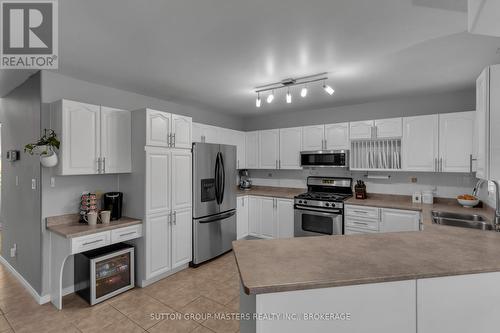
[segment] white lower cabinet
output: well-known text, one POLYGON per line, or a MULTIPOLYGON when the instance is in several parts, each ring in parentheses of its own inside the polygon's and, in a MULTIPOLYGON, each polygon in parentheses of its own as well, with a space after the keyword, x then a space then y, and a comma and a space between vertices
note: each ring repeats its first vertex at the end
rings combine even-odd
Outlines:
POLYGON ((172 268, 176 268, 188 263, 192 260, 192 248, 191 244, 192 238, 192 207, 186 208, 174 211, 173 220, 171 224, 172 246, 172 268))
POLYGON ((248 196, 242 196, 237 198, 237 239, 241 239, 246 237, 249 233, 249 200, 248 196))
POLYGON ((345 205, 345 235, 366 233, 413 231, 420 231, 420 212, 416 211, 383 208, 352 205, 345 205))
MULTIPOLYGON (((244 229, 245 219, 247 217, 248 229, 248 234, 255 237, 272 239, 275 238, 288 238, 293 237, 293 226, 294 220, 293 200, 289 199, 266 197, 249 196, 247 201, 243 201, 242 198, 238 198, 238 225, 242 224, 244 229), (243 202, 248 204, 247 209, 240 206, 243 202), (248 216, 240 216, 247 212, 248 216)), ((238 233, 238 238, 244 233, 238 233)))
POLYGON ((146 266, 147 278, 152 278, 158 275, 168 272, 171 268, 171 258, 170 254, 171 242, 170 214, 163 214, 163 215, 151 216, 146 217, 145 226, 147 247, 146 266))
POLYGON ((416 231, 420 230, 420 212, 414 211, 403 210, 393 209, 389 209, 383 208, 381 211, 380 232, 391 232, 412 231, 416 231))

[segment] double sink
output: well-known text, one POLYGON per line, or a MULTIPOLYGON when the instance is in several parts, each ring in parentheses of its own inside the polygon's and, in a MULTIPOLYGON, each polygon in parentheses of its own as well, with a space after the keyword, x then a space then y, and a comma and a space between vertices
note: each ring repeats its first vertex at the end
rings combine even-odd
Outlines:
POLYGON ((455 213, 436 211, 432 211, 432 218, 434 224, 438 224, 458 227, 467 228, 477 229, 482 230, 496 230, 493 224, 486 220, 483 216, 475 214, 467 214, 455 213))

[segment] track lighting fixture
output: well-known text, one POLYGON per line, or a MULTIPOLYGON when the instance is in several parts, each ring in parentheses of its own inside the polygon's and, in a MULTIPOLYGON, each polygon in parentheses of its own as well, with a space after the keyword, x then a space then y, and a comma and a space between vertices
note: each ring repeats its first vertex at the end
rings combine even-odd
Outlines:
POLYGON ((272 103, 274 99, 274 91, 279 89, 286 88, 287 89, 286 98, 286 103, 288 104, 292 103, 292 96, 290 92, 290 87, 298 85, 303 85, 299 95, 304 99, 308 94, 308 84, 316 82, 323 81, 323 88, 328 95, 333 95, 334 89, 330 86, 325 83, 328 78, 326 72, 322 73, 306 76, 295 78, 290 78, 277 82, 261 86, 255 88, 255 91, 258 95, 256 101, 256 107, 259 108, 262 106, 260 95, 261 92, 270 92, 266 99, 268 104, 272 103))
POLYGON ((272 103, 272 102, 274 99, 274 90, 268 95, 267 99, 267 103, 272 103))
POLYGON ((286 96, 286 103, 290 104, 291 102, 292 104, 292 97, 290 92, 288 88, 288 90, 286 96))

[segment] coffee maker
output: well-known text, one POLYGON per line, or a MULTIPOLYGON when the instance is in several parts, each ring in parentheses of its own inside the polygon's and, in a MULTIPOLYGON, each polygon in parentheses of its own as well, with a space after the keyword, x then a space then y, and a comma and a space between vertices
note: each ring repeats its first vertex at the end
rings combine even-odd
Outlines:
POLYGON ((245 189, 250 189, 252 185, 252 181, 249 178, 249 173, 247 169, 243 169, 239 171, 240 181, 240 186, 239 184, 240 189, 247 190, 245 189))
POLYGON ((123 193, 121 192, 109 192, 104 194, 104 203, 103 208, 104 210, 108 210, 112 213, 110 219, 113 220, 117 220, 121 218, 122 216, 122 211, 123 193))

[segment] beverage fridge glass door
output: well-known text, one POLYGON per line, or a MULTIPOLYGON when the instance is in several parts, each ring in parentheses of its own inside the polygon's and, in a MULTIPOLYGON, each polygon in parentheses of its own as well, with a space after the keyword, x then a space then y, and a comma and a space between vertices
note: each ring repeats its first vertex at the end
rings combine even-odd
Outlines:
POLYGON ((200 143, 193 143, 193 218, 199 218, 212 215, 219 213, 219 206, 216 200, 216 167, 219 150, 220 145, 216 144, 200 143))

